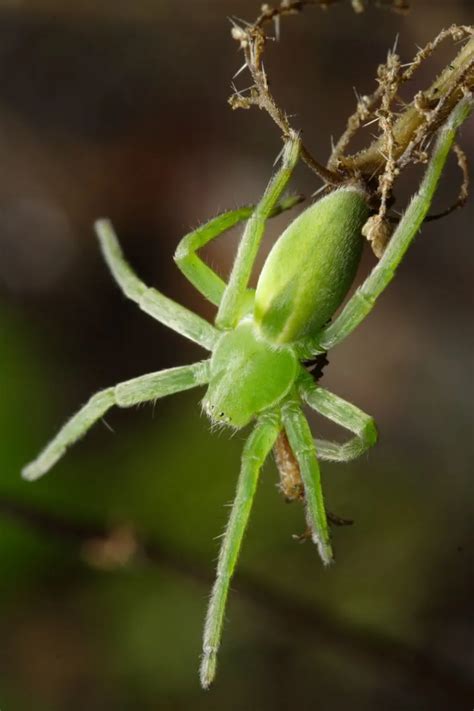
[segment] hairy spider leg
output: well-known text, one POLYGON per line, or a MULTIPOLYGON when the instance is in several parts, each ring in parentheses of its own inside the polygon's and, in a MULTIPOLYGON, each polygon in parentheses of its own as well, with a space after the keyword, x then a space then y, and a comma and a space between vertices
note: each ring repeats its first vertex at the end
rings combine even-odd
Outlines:
MULTIPOLYGON (((177 247, 174 257, 175 262, 182 273, 205 298, 215 305, 219 306, 226 287, 224 280, 196 254, 198 250, 237 224, 250 218, 255 210, 255 204, 222 213, 183 237, 177 247)), ((283 199, 274 207, 269 216, 273 217, 291 208, 302 200, 301 196, 294 195, 283 199)))
POLYGON ((317 349, 326 352, 349 335, 371 311, 377 299, 393 278, 396 270, 413 240, 418 232, 428 211, 445 164, 455 138, 457 130, 473 109, 473 97, 470 93, 459 102, 444 125, 439 131, 433 152, 419 189, 412 199, 380 260, 362 285, 349 300, 340 315, 329 325, 323 329, 317 338, 317 349))
POLYGON ((154 400, 201 385, 207 384, 209 379, 209 361, 202 361, 194 364, 170 369, 144 375, 108 388, 97 393, 62 427, 56 436, 46 447, 37 458, 23 469, 22 476, 28 480, 36 480, 48 471, 65 453, 68 447, 80 438, 114 405, 124 408, 154 400))
POLYGON ((149 287, 139 279, 125 259, 110 221, 104 218, 96 222, 95 227, 100 243, 104 258, 114 278, 126 296, 137 303, 141 309, 158 321, 208 350, 212 350, 219 336, 218 331, 209 323, 201 317, 165 296, 154 288, 149 287))
POLYGON ((284 148, 280 167, 270 181, 262 197, 247 223, 241 239, 230 277, 219 307, 215 322, 219 329, 230 329, 236 326, 242 314, 248 284, 264 231, 266 221, 275 207, 290 178, 299 156, 300 148, 300 139, 294 133, 288 140, 284 148))
POLYGON ((216 668, 216 661, 222 630, 226 600, 228 595, 230 581, 234 571, 242 541, 249 517, 260 471, 277 438, 280 428, 278 412, 266 412, 259 418, 255 427, 247 440, 242 454, 241 467, 236 493, 227 527, 224 534, 218 562, 216 579, 212 591, 204 628, 203 651, 200 674, 202 686, 207 689, 214 679, 216 668))
POLYGON ((322 415, 355 434, 356 436, 344 443, 340 443, 316 439, 315 444, 319 459, 328 461, 347 462, 357 458, 377 442, 377 429, 374 419, 349 402, 321 387, 308 378, 301 386, 301 394, 308 405, 322 415))
POLYGON ((282 421, 292 450, 298 463, 304 487, 307 524, 312 533, 312 540, 317 546, 321 558, 326 565, 332 562, 333 556, 322 489, 320 472, 314 440, 308 423, 301 409, 299 401, 296 397, 288 400, 282 407, 282 421))

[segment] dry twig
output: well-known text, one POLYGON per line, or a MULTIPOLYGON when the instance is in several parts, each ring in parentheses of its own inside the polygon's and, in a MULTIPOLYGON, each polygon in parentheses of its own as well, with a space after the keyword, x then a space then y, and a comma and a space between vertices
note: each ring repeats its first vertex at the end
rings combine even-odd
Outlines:
MULTIPOLYGON (((355 179, 364 181, 370 190, 376 177, 378 189, 371 188, 379 209, 379 226, 384 221, 395 180, 401 171, 409 164, 427 161, 426 146, 465 92, 474 90, 474 30, 472 26, 460 26, 452 25, 419 50, 408 66, 403 66, 394 48, 388 55, 387 62, 379 67, 377 73, 378 87, 372 95, 358 96, 356 111, 348 119, 346 129, 336 143, 327 165, 316 159, 303 143, 302 159, 328 186, 336 186, 355 179), (410 80, 425 60, 447 39, 466 42, 457 56, 427 90, 418 92, 411 102, 399 113, 394 108, 400 87, 410 80), (367 147, 353 156, 347 153, 350 141, 361 128, 371 122, 378 123, 381 134, 367 147)), ((245 63, 237 74, 246 69, 250 72, 253 84, 249 89, 242 91, 236 89, 229 100, 233 108, 249 108, 254 105, 266 111, 281 131, 284 140, 297 133, 285 111, 279 106, 270 90, 268 77, 262 60, 267 42, 266 25, 274 23, 275 36, 270 39, 278 39, 281 17, 298 14, 309 6, 326 9, 340 0, 283 0, 276 7, 264 3, 255 22, 249 23, 233 20, 232 35, 244 52, 245 63)), ((407 3, 394 0, 375 4, 397 10, 407 10, 407 3)), ((367 3, 357 0, 351 4, 356 11, 363 10, 367 3)))

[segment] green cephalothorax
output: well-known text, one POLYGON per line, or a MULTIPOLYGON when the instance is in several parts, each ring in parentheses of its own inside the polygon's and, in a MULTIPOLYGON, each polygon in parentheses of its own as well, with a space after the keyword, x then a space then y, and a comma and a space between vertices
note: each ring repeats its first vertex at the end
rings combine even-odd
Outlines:
POLYGON ((332 561, 332 549, 324 502, 318 460, 350 461, 375 444, 377 432, 373 419, 351 404, 319 386, 300 361, 303 353, 325 352, 349 335, 368 313, 390 281, 425 218, 457 129, 473 107, 471 95, 462 99, 440 131, 423 180, 376 267, 348 300, 340 314, 334 317, 354 278, 362 250, 361 229, 369 213, 363 189, 343 187, 308 208, 283 233, 268 257, 259 280, 255 298, 248 285, 267 218, 292 206, 298 199, 279 200, 299 156, 300 142, 294 133, 288 138, 280 165, 257 206, 221 214, 183 239, 174 257, 180 269, 206 298, 219 307, 214 325, 144 284, 125 261, 110 222, 101 219, 96 226, 105 260, 123 292, 151 316, 211 352, 211 357, 196 363, 145 375, 103 390, 93 396, 64 426, 34 461, 24 468, 23 477, 34 481, 48 471, 81 436, 114 405, 125 408, 199 386, 208 386, 203 405, 212 422, 239 428, 255 421, 244 447, 236 495, 220 550, 217 573, 205 623, 200 682, 206 689, 214 678, 228 592, 250 513, 260 470, 283 430, 295 459, 304 491, 307 527, 325 565, 332 561), (248 220, 227 285, 195 252, 241 220, 248 220), (306 405, 353 433, 351 439, 343 444, 314 439, 301 406, 306 405))
POLYGON ((239 428, 249 423, 256 415, 278 403, 288 392, 294 381, 299 364, 291 348, 281 349, 277 351, 259 337, 251 319, 244 319, 235 330, 224 333, 216 347, 210 362, 210 378, 208 390, 203 401, 204 409, 212 421, 239 428), (267 377, 271 370, 272 378, 267 377))
POLYGON ((256 290, 254 317, 262 333, 271 341, 278 344, 294 343, 315 335, 332 316, 346 295, 354 279, 362 253, 363 241, 361 230, 369 214, 366 194, 361 188, 348 187, 337 190, 309 207, 291 223, 273 247, 263 267, 256 290))

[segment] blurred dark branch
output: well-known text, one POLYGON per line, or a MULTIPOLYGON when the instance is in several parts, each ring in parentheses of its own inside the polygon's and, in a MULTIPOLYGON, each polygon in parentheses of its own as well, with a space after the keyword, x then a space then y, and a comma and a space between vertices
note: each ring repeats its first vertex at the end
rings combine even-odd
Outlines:
MULTIPOLYGON (((446 660, 441 661, 401 640, 397 640, 339 619, 327 610, 313 603, 309 604, 286 594, 250 574, 241 573, 236 576, 236 593, 243 599, 259 606, 265 614, 270 614, 292 635, 296 628, 300 636, 312 641, 316 637, 320 645, 353 656, 357 663, 366 662, 375 667, 380 674, 394 673, 432 693, 443 695, 453 708, 470 707, 474 694, 474 685, 446 660)), ((34 532, 77 547, 77 552, 91 565, 106 570, 122 568, 127 565, 149 563, 166 569, 193 582, 211 585, 214 575, 210 568, 184 552, 147 539, 136 537, 128 526, 114 529, 101 524, 73 521, 30 505, 13 501, 4 496, 0 500, 0 516, 34 532)))

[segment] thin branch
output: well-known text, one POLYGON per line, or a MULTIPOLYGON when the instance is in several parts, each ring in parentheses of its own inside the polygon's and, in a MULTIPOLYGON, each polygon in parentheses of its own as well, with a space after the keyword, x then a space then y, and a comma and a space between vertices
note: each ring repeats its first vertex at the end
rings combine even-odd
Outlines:
MULTIPOLYGON (((267 77, 262 60, 264 50, 267 38, 262 28, 263 22, 262 18, 267 19, 267 15, 262 14, 253 26, 240 26, 235 21, 232 30, 232 36, 239 42, 245 56, 245 64, 250 72, 253 82, 250 92, 246 95, 242 91, 237 91, 230 97, 229 102, 233 109, 242 108, 247 109, 254 105, 267 112, 281 131, 284 141, 288 139, 297 132, 291 125, 287 116, 278 106, 270 90, 267 77)), ((337 185, 342 181, 343 177, 329 170, 315 159, 303 143, 301 149, 301 158, 326 184, 337 185)), ((273 17, 272 10, 268 10, 268 17, 273 17)), ((287 14, 288 9, 282 14, 287 14)))
MULTIPOLYGON (((474 90, 474 27, 467 25, 451 25, 419 50, 410 63, 402 66, 395 47, 388 55, 387 62, 378 68, 378 87, 371 96, 357 96, 357 109, 349 118, 345 130, 335 145, 326 166, 316 160, 303 143, 301 150, 301 158, 324 182, 323 189, 329 189, 356 180, 365 182, 378 215, 371 218, 370 234, 372 246, 378 257, 382 253, 390 234, 389 222, 391 218, 386 216, 387 210, 393 199, 393 187, 397 178, 407 165, 426 161, 428 157, 425 147, 466 92, 474 90), (447 39, 464 44, 456 58, 448 64, 437 80, 427 89, 418 92, 411 103, 403 105, 403 110, 397 113, 392 109, 394 101, 399 101, 399 87, 409 81, 427 58, 447 39), (378 124, 382 132, 368 147, 353 155, 347 155, 348 144, 360 128, 373 122, 378 124)), ((245 57, 245 62, 237 74, 246 69, 250 72, 253 84, 246 90, 236 90, 229 100, 233 108, 249 108, 254 105, 266 111, 281 131, 284 142, 297 132, 290 122, 287 114, 278 105, 269 88, 269 81, 263 63, 263 56, 268 40, 278 40, 280 33, 280 21, 283 16, 298 14, 310 6, 326 9, 341 0, 282 0, 275 6, 262 4, 261 12, 253 24, 233 19, 232 37, 238 41, 245 57), (274 23, 275 37, 266 36, 266 25, 274 23)), ((464 179, 458 200, 443 216, 465 203, 467 184, 465 162, 458 154, 458 161, 464 172, 464 179)), ((374 5, 388 7, 393 10, 408 10, 408 2, 387 0, 374 5)), ((364 10, 369 2, 365 0, 352 0, 352 7, 356 12, 364 10)))
POLYGON ((425 219, 425 222, 437 220, 445 217, 465 205, 469 195, 469 186, 470 182, 469 169, 469 164, 466 153, 456 142, 453 146, 453 151, 456 155, 458 165, 462 173, 463 179, 456 201, 447 209, 438 213, 428 215, 425 219))
MULTIPOLYGON (((280 129, 285 140, 298 131, 292 127, 286 114, 277 104, 269 88, 269 84, 262 60, 268 38, 265 31, 265 26, 270 23, 274 23, 275 35, 272 39, 278 39, 280 32, 280 18, 287 15, 294 15, 311 6, 326 9, 341 0, 282 0, 275 8, 267 3, 262 5, 260 14, 254 23, 246 23, 232 18, 232 36, 240 45, 245 57, 245 63, 235 76, 248 67, 254 84, 247 90, 240 91, 236 90, 229 100, 232 108, 249 108, 254 105, 266 111, 280 129)), ((326 167, 314 158, 303 143, 301 149, 301 159, 327 184, 336 186, 346 181, 346 177, 326 167)), ((408 10, 408 3, 404 0, 378 0, 374 5, 402 12, 408 10)), ((350 0, 355 12, 362 12, 367 4, 365 0, 350 0)))

